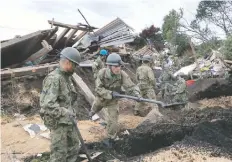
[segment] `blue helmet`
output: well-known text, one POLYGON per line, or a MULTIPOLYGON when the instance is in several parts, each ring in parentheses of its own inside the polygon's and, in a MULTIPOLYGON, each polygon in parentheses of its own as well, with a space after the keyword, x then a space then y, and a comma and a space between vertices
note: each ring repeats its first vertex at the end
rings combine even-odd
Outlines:
POLYGON ((100 55, 103 56, 107 56, 108 55, 108 51, 104 49, 100 50, 100 55))

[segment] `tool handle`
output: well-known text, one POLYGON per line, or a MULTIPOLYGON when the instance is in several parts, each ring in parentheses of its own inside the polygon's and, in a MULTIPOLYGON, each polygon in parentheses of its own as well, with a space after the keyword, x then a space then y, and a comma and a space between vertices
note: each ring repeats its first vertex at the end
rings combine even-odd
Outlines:
POLYGON ((137 97, 133 96, 118 94, 116 94, 115 97, 124 98, 126 98, 138 101, 139 102, 148 102, 157 104, 163 107, 166 105, 162 102, 160 101, 153 100, 142 98, 137 97))
POLYGON ((86 147, 83 139, 80 132, 76 122, 75 119, 71 118, 72 123, 73 123, 78 135, 79 139, 86 154, 87 158, 89 161, 90 162, 92 162, 92 160, 88 150, 87 151, 87 147, 86 147))
POLYGON ((166 104, 161 101, 154 100, 142 98, 137 97, 133 96, 119 94, 115 94, 114 97, 125 98, 131 99, 139 102, 145 102, 154 103, 159 105, 164 108, 172 107, 174 106, 185 105, 186 103, 184 102, 180 103, 176 103, 166 104))

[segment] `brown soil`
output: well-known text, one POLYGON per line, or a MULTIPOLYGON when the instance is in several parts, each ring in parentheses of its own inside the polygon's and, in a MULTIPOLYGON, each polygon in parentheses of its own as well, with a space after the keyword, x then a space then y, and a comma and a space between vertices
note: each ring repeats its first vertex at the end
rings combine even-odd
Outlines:
MULTIPOLYGON (((2 146, 1 151, 3 154, 1 155, 2 159, 9 159, 10 161, 10 156, 15 155, 17 159, 24 158, 33 155, 37 155, 37 154, 50 151, 49 147, 50 143, 49 140, 38 135, 34 138, 31 138, 29 135, 22 127, 24 125, 33 123, 38 124, 43 124, 41 118, 37 115, 26 118, 25 120, 20 121, 3 117, 1 120, 2 142, 2 146)), ((78 124, 80 130, 84 140, 88 143, 97 142, 103 140, 106 136, 106 131, 104 127, 97 122, 87 121, 79 121, 78 124)), ((141 121, 143 117, 136 117, 129 115, 125 115, 121 114, 119 120, 120 128, 124 130, 125 129, 132 129, 136 127, 141 121)))
MULTIPOLYGON (((37 115, 40 109, 39 104, 39 100, 40 92, 42 88, 42 82, 44 78, 44 76, 35 76, 33 77, 27 77, 15 78, 10 80, 4 81, 2 81, 1 85, 1 106, 2 114, 7 115, 13 115, 16 113, 23 114, 21 113, 28 115, 26 116, 37 115)), ((88 111, 86 110, 90 109, 90 107, 89 103, 85 100, 84 96, 79 92, 81 91, 77 91, 78 93, 78 102, 77 100, 78 105, 76 106, 78 110, 78 119, 82 120, 83 119, 87 119, 88 117, 88 111)))

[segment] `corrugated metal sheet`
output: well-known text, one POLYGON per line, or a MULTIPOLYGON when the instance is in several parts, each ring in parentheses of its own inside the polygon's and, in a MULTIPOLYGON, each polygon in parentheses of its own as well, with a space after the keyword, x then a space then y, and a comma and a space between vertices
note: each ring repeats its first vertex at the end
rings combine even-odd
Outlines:
POLYGON ((103 47, 115 45, 120 45, 126 43, 133 42, 135 38, 135 36, 133 33, 134 29, 132 28, 128 25, 122 20, 120 18, 116 18, 116 19, 109 23, 92 34, 90 34, 90 33, 84 36, 80 41, 76 42, 73 46, 74 47, 86 48, 90 46, 91 42, 96 41, 100 47, 103 47))

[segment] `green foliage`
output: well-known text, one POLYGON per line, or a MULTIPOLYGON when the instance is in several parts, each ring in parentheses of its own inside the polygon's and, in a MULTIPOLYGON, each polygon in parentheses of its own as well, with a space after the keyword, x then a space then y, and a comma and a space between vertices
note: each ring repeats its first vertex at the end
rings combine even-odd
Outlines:
POLYGON ((171 43, 173 43, 176 33, 180 26, 180 21, 179 23, 181 16, 182 18, 182 14, 177 12, 178 11, 172 10, 171 10, 168 15, 165 16, 163 20, 164 22, 162 26, 162 30, 163 38, 167 41, 171 43))
POLYGON ((176 45, 178 46, 177 49, 176 53, 180 56, 182 55, 184 51, 190 48, 191 48, 189 43, 188 38, 186 34, 177 34, 176 39, 176 45))
POLYGON ((189 48, 190 47, 187 35, 179 32, 180 27, 180 20, 183 14, 183 12, 178 13, 177 11, 173 10, 171 10, 168 15, 167 14, 164 18, 164 22, 162 26, 163 36, 165 40, 175 46, 177 46, 176 52, 179 56, 183 54, 183 52, 189 48))
POLYGON ((232 60, 232 36, 230 36, 224 41, 224 45, 222 50, 224 55, 225 55, 226 59, 232 60))

